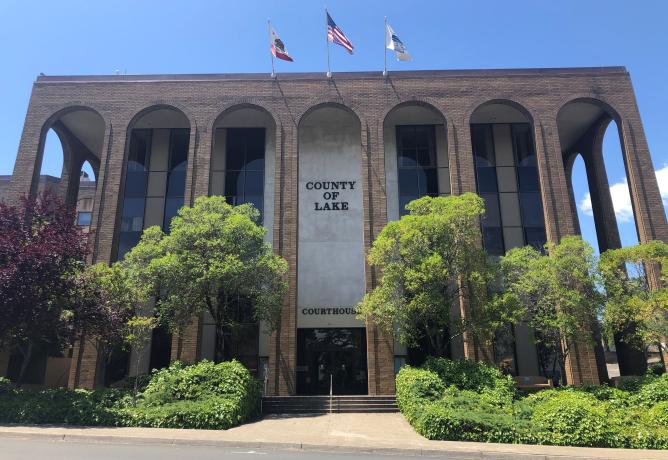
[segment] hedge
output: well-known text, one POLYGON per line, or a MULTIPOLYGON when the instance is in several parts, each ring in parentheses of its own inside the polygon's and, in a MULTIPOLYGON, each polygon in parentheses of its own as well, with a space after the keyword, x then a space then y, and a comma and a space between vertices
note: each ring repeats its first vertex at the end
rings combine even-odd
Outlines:
POLYGON ((244 366, 235 361, 216 364, 206 361, 188 366, 175 362, 170 367, 153 373, 145 389, 135 399, 129 390, 119 389, 83 390, 58 389, 35 391, 14 388, 6 379, 0 379, 0 423, 51 424, 65 424, 89 426, 137 426, 182 428, 227 429, 259 415, 261 396, 259 384, 244 366))
POLYGON ((564 387, 524 396, 515 391, 512 380, 493 367, 481 363, 461 362, 431 358, 420 368, 404 367, 397 376, 396 382, 398 407, 417 432, 430 439, 466 441, 539 444, 574 446, 668 449, 668 374, 639 378, 625 390, 603 386, 564 387))

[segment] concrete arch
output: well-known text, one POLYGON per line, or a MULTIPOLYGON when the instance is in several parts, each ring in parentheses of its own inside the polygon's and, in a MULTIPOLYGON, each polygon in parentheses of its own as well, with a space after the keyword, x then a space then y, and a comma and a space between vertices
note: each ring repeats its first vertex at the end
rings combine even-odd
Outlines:
POLYGON ((298 115, 295 119, 295 125, 299 127, 302 121, 312 113, 317 110, 324 107, 332 107, 339 108, 353 115, 360 124, 360 128, 366 124, 362 121, 366 121, 361 114, 359 107, 351 107, 350 105, 346 105, 342 100, 323 98, 324 99, 319 98, 310 102, 307 108, 298 115))
POLYGON ((140 119, 152 112, 159 110, 172 110, 182 115, 186 120, 191 130, 196 127, 196 123, 193 123, 194 117, 188 113, 189 111, 184 108, 174 104, 168 103, 155 103, 140 110, 133 115, 127 125, 126 130, 128 135, 140 119))
POLYGON ((245 109, 254 109, 266 113, 271 119, 273 121, 274 127, 278 127, 280 119, 274 109, 252 100, 237 100, 224 105, 208 126, 209 131, 213 132, 214 127, 226 116, 238 110, 245 109))
POLYGON ((559 117, 562 113, 564 108, 573 103, 586 103, 594 105, 598 107, 608 114, 619 126, 622 122, 622 118, 619 112, 612 103, 599 96, 590 93, 588 94, 580 94, 567 97, 560 100, 553 109, 554 117, 557 122, 559 117))
POLYGON ((384 124, 390 114, 396 110, 405 107, 415 106, 424 107, 425 109, 432 110, 440 115, 443 120, 443 124, 446 124, 449 118, 447 114, 439 105, 436 101, 424 98, 413 98, 411 99, 405 99, 392 105, 388 105, 383 111, 380 120, 384 124))
POLYGON ((432 102, 422 99, 414 99, 404 100, 398 103, 391 106, 386 107, 383 111, 381 120, 384 125, 389 115, 396 110, 406 107, 414 106, 418 106, 434 112, 438 114, 442 118, 444 125, 447 123, 448 118, 444 112, 432 102))
POLYGON ((508 106, 520 112, 532 126, 535 126, 536 116, 527 108, 527 104, 524 104, 512 99, 504 98, 495 98, 493 99, 488 99, 470 106, 465 115, 467 121, 470 125, 472 118, 477 111, 485 107, 492 105, 503 105, 508 106))

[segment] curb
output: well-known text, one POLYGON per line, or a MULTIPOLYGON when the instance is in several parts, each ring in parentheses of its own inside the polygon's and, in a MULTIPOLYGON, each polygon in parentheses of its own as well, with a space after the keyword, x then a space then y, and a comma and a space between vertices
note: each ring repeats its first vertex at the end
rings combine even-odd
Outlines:
MULTIPOLYGON (((532 453, 524 451, 516 452, 505 450, 484 450, 472 446, 470 449, 463 448, 443 449, 415 448, 402 448, 316 444, 285 442, 242 441, 194 439, 167 437, 94 434, 42 433, 32 431, 0 431, 0 439, 27 439, 58 442, 116 444, 126 444, 215 447, 313 451, 364 454, 376 454, 399 457, 404 456, 416 456, 436 458, 447 458, 451 460, 490 459, 553 460, 619 459, 630 458, 636 460, 661 457, 642 457, 643 450, 631 451, 625 450, 626 456, 606 455, 588 455, 584 452, 562 453, 532 453)), ((549 446, 539 446, 543 448, 549 446)))

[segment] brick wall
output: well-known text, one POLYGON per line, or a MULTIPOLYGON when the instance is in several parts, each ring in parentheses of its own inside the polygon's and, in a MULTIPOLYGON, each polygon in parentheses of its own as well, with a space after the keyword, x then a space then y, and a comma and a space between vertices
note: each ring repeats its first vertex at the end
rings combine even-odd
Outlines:
MULTIPOLYGON (((273 116, 276 126, 276 169, 274 197, 274 250, 288 260, 290 288, 285 300, 280 330, 272 336, 269 391, 278 395, 295 393, 296 335, 298 125, 302 115, 317 104, 340 103, 358 114, 362 127, 362 160, 365 212, 365 245, 366 249, 387 221, 382 133, 384 116, 400 103, 429 104, 442 114, 446 122, 452 193, 476 190, 469 127, 470 116, 477 107, 489 101, 502 101, 519 107, 532 118, 548 238, 552 242, 576 231, 558 131, 557 114, 567 102, 578 99, 592 100, 613 111, 620 129, 641 242, 657 238, 668 242, 668 228, 630 78, 625 68, 393 72, 386 78, 378 72, 341 73, 328 80, 323 74, 280 74, 276 80, 260 74, 67 77, 38 77, 33 87, 10 191, 15 196, 35 190, 45 132, 66 113, 83 108, 97 112, 104 121, 103 147, 99 160, 98 184, 93 212, 94 261, 111 261, 116 243, 128 129, 136 117, 152 107, 172 107, 183 112, 190 121, 191 130, 186 203, 208 192, 213 123, 222 112, 239 105, 259 106, 273 116)), ((392 345, 369 325, 368 336, 370 393, 393 392, 392 345)), ((573 382, 598 380, 591 370, 592 353, 584 350, 569 371, 573 382)), ((198 321, 183 336, 180 350, 191 359, 197 359, 198 321)), ((374 287, 374 274, 367 268, 367 289, 374 287)))

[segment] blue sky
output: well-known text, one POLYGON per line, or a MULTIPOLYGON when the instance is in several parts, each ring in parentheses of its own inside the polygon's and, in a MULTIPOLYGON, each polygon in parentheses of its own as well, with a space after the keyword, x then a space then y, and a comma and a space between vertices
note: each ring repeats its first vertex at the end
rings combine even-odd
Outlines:
MULTIPOLYGON (((0 175, 12 172, 32 83, 40 71, 48 75, 71 74, 171 73, 270 72, 266 22, 269 17, 296 62, 277 62, 277 71, 326 71, 323 2, 293 1, 116 0, 107 2, 63 0, 56 2, 20 0, 0 0, 0 100, 3 104, 0 113, 0 175)), ((650 148, 666 201, 668 197, 668 133, 665 127, 665 110, 668 105, 668 36, 665 20, 668 15, 668 2, 658 0, 637 2, 619 0, 595 1, 568 0, 552 1, 427 1, 329 0, 326 4, 335 20, 356 47, 352 57, 341 48, 332 48, 332 71, 382 70, 383 19, 385 15, 414 58, 410 63, 398 63, 387 56, 390 69, 443 69, 592 66, 624 65, 630 71, 650 148)), ((614 125, 605 139, 605 158, 624 245, 637 241, 624 184, 625 174, 614 125)), ((595 244, 593 221, 588 214, 583 168, 577 167, 574 181, 584 237, 595 244)), ((49 139, 42 172, 58 175, 62 160, 55 142, 49 139)))

